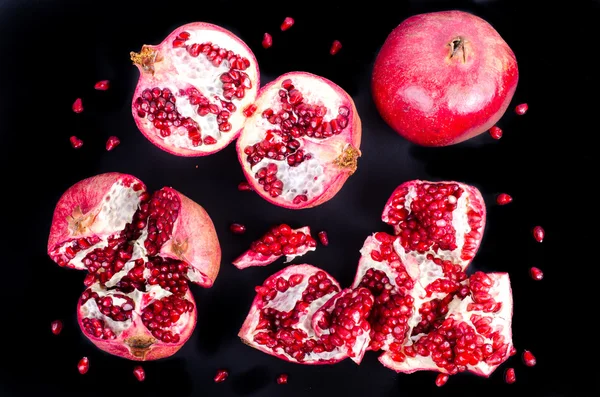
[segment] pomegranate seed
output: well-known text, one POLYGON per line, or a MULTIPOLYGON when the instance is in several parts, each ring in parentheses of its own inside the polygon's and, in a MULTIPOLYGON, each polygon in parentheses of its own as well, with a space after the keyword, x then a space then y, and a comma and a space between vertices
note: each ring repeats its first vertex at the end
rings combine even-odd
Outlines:
POLYGON ((87 373, 89 369, 89 360, 87 357, 83 357, 79 362, 77 366, 77 368, 80 374, 82 374, 82 375, 87 373))
POLYGON ((253 115, 257 108, 257 105, 253 104, 251 104, 244 109, 243 112, 246 117, 249 117, 253 115))
POLYGON ((449 375, 441 373, 437 376, 435 383, 436 383, 436 386, 440 387, 444 385, 445 385, 449 378, 449 375))
POLYGON ((73 112, 78 113, 84 112, 83 111, 84 109, 82 104, 82 100, 81 98, 77 98, 73 104, 72 107, 73 112))
POLYGON ((109 151, 110 151, 120 144, 120 141, 118 137, 114 136, 110 136, 107 141, 106 144, 106 150, 109 151))
POLYGON ((293 26, 295 22, 293 18, 289 17, 286 17, 282 23, 281 26, 281 31, 285 31, 287 30, 293 26))
POLYGON ((230 229, 232 233, 237 234, 241 234, 245 233, 246 229, 245 225, 237 223, 234 223, 230 225, 230 229))
POLYGON ((543 228, 540 226, 535 226, 533 230, 533 235, 536 241, 541 243, 543 240, 545 236, 545 232, 543 228))
POLYGON ((109 89, 109 80, 101 80, 103 81, 99 81, 95 84, 94 88, 97 90, 105 91, 109 89))
POLYGON ((341 50, 342 46, 341 42, 337 40, 334 40, 331 46, 330 50, 330 54, 333 55, 337 54, 340 50, 341 50))
POLYGON ((513 199, 512 198, 511 196, 505 193, 502 193, 498 195, 496 200, 497 204, 501 205, 505 205, 511 203, 513 199))
POLYGON ((238 190, 241 191, 253 191, 252 187, 246 182, 240 182, 238 185, 238 190))
POLYGON ((501 138, 503 134, 503 133, 502 129, 496 126, 493 126, 489 131, 490 134, 492 138, 497 140, 501 138))
POLYGON ((516 106, 515 111, 517 115, 524 115, 528 110, 528 105, 527 103, 523 103, 516 106))
POLYGON ((83 141, 77 137, 75 136, 71 136, 70 139, 71 146, 75 149, 82 147, 83 143, 83 141))
POLYGON ((530 272, 531 277, 535 280, 538 281, 542 280, 543 278, 543 271, 536 267, 531 267, 530 272))
POLYGON ((286 374, 280 374, 277 378, 276 380, 278 384, 287 384, 288 380, 288 375, 286 374))
POLYGON ((142 366, 138 366, 134 367, 133 373, 137 380, 141 382, 145 380, 145 372, 142 366))
POLYGON ((217 373, 214 378, 214 382, 219 383, 220 383, 226 380, 229 374, 227 370, 221 369, 217 371, 217 373))
POLYGON ((262 43, 263 48, 267 49, 271 47, 273 42, 272 41, 272 36, 268 33, 264 33, 262 43))
POLYGON ((511 384, 515 383, 516 379, 515 371, 514 368, 508 368, 505 373, 505 379, 506 383, 511 384))
POLYGON ((531 367, 535 366, 537 361, 536 360, 535 356, 529 351, 528 350, 524 350, 522 357, 525 365, 531 367))
POLYGON ((329 242, 327 232, 325 231, 321 231, 318 233, 318 237, 320 241, 323 246, 328 246, 329 242))
POLYGON ((63 324, 61 320, 56 320, 51 323, 51 330, 53 334, 58 335, 62 330, 63 324))

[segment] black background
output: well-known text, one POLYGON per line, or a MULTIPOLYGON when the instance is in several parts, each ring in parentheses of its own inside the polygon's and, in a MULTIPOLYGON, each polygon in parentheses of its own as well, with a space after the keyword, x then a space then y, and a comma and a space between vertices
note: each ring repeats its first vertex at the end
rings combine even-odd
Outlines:
POLYGON ((442 395, 497 396, 518 392, 534 397, 599 395, 593 366, 585 361, 597 359, 597 299, 585 296, 595 282, 593 269, 599 265, 593 249, 597 229, 596 179, 592 173, 593 137, 598 134, 598 65, 600 7, 597 2, 471 1, 363 1, 354 6, 348 2, 308 2, 160 1, 48 1, 0 1, 0 136, 2 152, 2 231, 0 323, 0 394, 8 396, 374 396, 442 395), (284 266, 281 260, 265 268, 235 269, 230 262, 272 224, 283 222, 329 232, 331 244, 303 257, 302 261, 323 267, 346 286, 352 282, 363 240, 372 232, 389 229, 379 220, 383 205, 396 185, 414 178, 438 180, 451 179, 473 184, 483 192, 489 210, 484 241, 471 269, 509 271, 515 300, 513 334, 517 349, 530 349, 538 358, 538 366, 527 368, 514 356, 488 379, 466 374, 455 376, 440 390, 434 384, 435 372, 398 375, 378 364, 376 353, 368 353, 360 367, 348 360, 332 366, 303 366, 284 362, 241 344, 236 335, 254 296, 253 287, 284 266), (236 191, 243 178, 233 144, 211 157, 179 159, 156 148, 138 132, 130 114, 131 96, 139 74, 127 55, 145 44, 157 44, 177 26, 194 21, 211 21, 235 32, 253 49, 260 64, 263 85, 283 72, 302 70, 322 75, 341 85, 354 99, 363 122, 362 157, 357 171, 335 198, 315 209, 296 211, 275 207, 251 193, 236 191), (204 206, 215 223, 223 251, 221 272, 213 288, 192 287, 199 308, 199 321, 191 340, 172 358, 143 364, 148 378, 140 385, 131 374, 134 363, 100 352, 83 337, 75 321, 75 304, 83 288, 84 273, 57 267, 46 255, 46 244, 53 208, 63 191, 80 179, 110 170, 130 173, 142 179, 152 191, 169 184, 204 206), (419 148, 405 141, 383 123, 372 102, 369 85, 372 63, 387 34, 411 14, 449 9, 469 10, 491 22, 510 45, 519 61, 520 81, 510 109, 499 123, 505 134, 499 142, 484 134, 463 144, 445 148, 419 148), (249 226, 245 236, 233 236, 227 226, 235 220, 249 226), (498 192, 511 193, 515 202, 499 208, 493 199, 498 192), (542 245, 533 240, 530 229, 538 223, 548 234, 542 245), (230 378, 220 385, 212 382, 216 369, 221 367, 230 369, 230 378), (90 358, 90 372, 79 376, 75 366, 83 354, 90 358), (516 367, 517 383, 505 385, 502 371, 508 366, 516 367), (66 323, 60 337, 50 334, 49 323, 58 317, 66 323), (545 278, 540 283, 529 279, 528 268, 534 265, 544 270, 545 278), (103 148, 107 137, 115 134, 123 143, 110 153, 103 148), (93 90, 95 81, 108 78, 113 86, 106 93, 93 90), (265 51, 260 44, 264 31, 273 33, 274 47, 265 51), (69 108, 76 97, 83 97, 85 112, 75 115, 69 108), (344 43, 341 52, 333 58, 327 53, 334 38, 344 43), (280 22, 289 14, 297 23, 287 32, 279 31, 280 22), (74 134, 86 141, 81 149, 73 151, 67 138, 74 134), (515 116, 514 105, 527 101, 530 111, 524 116, 515 116), (277 385, 273 379, 281 372, 289 373, 289 385, 277 385))

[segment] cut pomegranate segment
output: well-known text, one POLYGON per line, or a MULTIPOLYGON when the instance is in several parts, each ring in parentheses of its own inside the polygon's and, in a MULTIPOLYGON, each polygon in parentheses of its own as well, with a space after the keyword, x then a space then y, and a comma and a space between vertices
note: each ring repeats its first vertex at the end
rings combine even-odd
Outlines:
POLYGON ((243 342, 259 350, 287 361, 304 364, 331 364, 351 356, 354 361, 359 363, 368 345, 368 324, 365 320, 369 313, 373 300, 372 295, 364 288, 356 290, 342 290, 334 278, 319 268, 306 264, 289 266, 269 277, 262 285, 255 288, 257 293, 247 317, 238 334, 243 342))
POLYGON ((67 190, 60 199, 55 209, 48 245, 48 252, 51 258, 61 266, 89 271, 84 282, 87 288, 78 303, 78 321, 85 335, 102 350, 132 360, 151 360, 169 356, 175 353, 191 335, 196 323, 196 308, 187 282, 193 282, 206 287, 211 286, 219 271, 220 249, 212 221, 203 208, 172 188, 163 188, 151 195, 140 180, 130 175, 115 173, 107 173, 82 180, 67 190))
POLYGON ((140 77, 133 97, 132 114, 139 129, 154 145, 170 153, 181 156, 204 156, 221 150, 236 138, 246 119, 241 111, 255 100, 259 84, 258 65, 253 53, 242 40, 229 31, 212 24, 197 22, 178 27, 158 45, 144 45, 139 53, 131 53, 131 59, 140 71, 140 77))
POLYGON ((486 213, 485 204, 481 194, 478 189, 472 186, 452 181, 434 182, 418 180, 414 180, 401 184, 392 194, 385 206, 382 216, 384 222, 394 226, 395 233, 402 236, 401 243, 403 250, 402 256, 411 252, 422 254, 432 254, 441 257, 448 256, 464 269, 476 254, 482 238, 485 225, 486 213))
POLYGON ((247 180, 258 194, 266 200, 276 205, 293 209, 310 208, 328 201, 340 190, 349 176, 355 172, 360 154, 361 124, 357 111, 350 96, 333 82, 318 76, 301 72, 293 72, 281 76, 261 89, 255 103, 257 110, 249 117, 237 142, 238 157, 247 180))
POLYGON ((263 236, 258 240, 252 243, 250 249, 234 260, 233 264, 240 269, 256 266, 266 266, 274 262, 282 256, 286 256, 285 263, 292 261, 296 257, 301 256, 316 249, 316 241, 311 235, 310 229, 308 226, 296 229, 292 229, 288 224, 282 224, 272 228, 263 236))

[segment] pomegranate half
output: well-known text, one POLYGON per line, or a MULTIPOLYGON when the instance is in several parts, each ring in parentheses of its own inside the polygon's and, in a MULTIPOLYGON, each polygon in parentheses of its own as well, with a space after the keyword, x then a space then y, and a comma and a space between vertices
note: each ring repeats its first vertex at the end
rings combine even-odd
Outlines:
POLYGON ((132 113, 139 130, 156 146, 170 153, 181 156, 204 156, 221 150, 236 138, 245 121, 243 110, 255 100, 259 85, 259 73, 258 64, 253 53, 244 42, 229 31, 212 24, 197 22, 184 25, 176 29, 157 45, 144 45, 139 53, 131 52, 131 58, 141 73, 133 96, 132 113))
POLYGON ((143 183, 134 176, 118 173, 106 173, 85 179, 70 187, 59 200, 54 212, 48 244, 48 254, 59 266, 89 271, 84 280, 86 288, 79 301, 77 310, 79 324, 85 336, 101 349, 112 354, 133 360, 154 360, 175 354, 190 336, 196 324, 196 307, 187 282, 193 282, 205 287, 211 287, 219 271, 221 251, 212 220, 202 207, 174 189, 166 187, 150 194, 143 183))
POLYGON ((425 146, 445 146, 462 142, 490 129, 504 114, 516 90, 518 79, 518 68, 514 53, 497 31, 486 21, 472 14, 460 11, 445 11, 415 15, 405 20, 389 34, 376 59, 372 76, 372 94, 379 113, 389 126, 410 142, 425 146))
POLYGON ((293 72, 282 75, 261 89, 237 143, 238 156, 247 180, 261 197, 276 205, 292 209, 298 209, 314 207, 331 199, 342 187, 345 182, 356 170, 361 138, 361 122, 352 98, 341 88, 327 79, 305 72, 293 72))

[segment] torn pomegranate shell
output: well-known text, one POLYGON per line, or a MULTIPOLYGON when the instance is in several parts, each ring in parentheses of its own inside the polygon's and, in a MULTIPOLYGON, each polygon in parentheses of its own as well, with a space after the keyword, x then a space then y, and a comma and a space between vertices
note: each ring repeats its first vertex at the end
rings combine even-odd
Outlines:
POLYGON ((140 77, 133 96, 132 113, 139 130, 156 146, 170 153, 181 156, 204 156, 221 150, 236 138, 246 119, 243 109, 254 102, 259 86, 259 69, 254 54, 244 42, 228 30, 208 23, 197 22, 184 25, 176 29, 158 45, 144 45, 139 53, 131 53, 131 58, 140 71, 140 77))
POLYGON ((263 284, 255 288, 257 293, 249 312, 238 334, 243 342, 261 351, 287 361, 302 364, 331 364, 349 357, 349 351, 356 352, 355 359, 358 363, 366 348, 365 333, 351 342, 352 334, 340 332, 338 326, 347 322, 350 329, 363 324, 369 310, 358 309, 355 318, 350 313, 357 304, 363 306, 363 297, 369 302, 368 291, 360 292, 357 296, 353 296, 352 291, 345 290, 340 294, 341 289, 337 281, 324 271, 312 265, 303 264, 289 266, 267 278, 263 284), (316 324, 330 327, 329 329, 315 328, 316 324), (315 319, 314 314, 324 308, 319 316, 315 319))
POLYGON ((252 243, 250 249, 234 260, 233 263, 237 268, 242 269, 255 266, 266 266, 274 262, 282 256, 286 256, 285 264, 291 261, 296 257, 301 256, 316 249, 316 241, 312 238, 310 229, 308 226, 296 229, 291 229, 286 223, 273 227, 273 228, 258 240, 252 243))
POLYGON ((248 181, 259 195, 275 205, 292 209, 310 208, 330 200, 342 187, 350 175, 355 172, 360 154, 361 122, 351 97, 341 88, 327 79, 309 73, 293 72, 279 77, 261 89, 255 103, 257 110, 249 117, 237 142, 238 158, 248 181))
POLYGON ((382 217, 383 221, 393 226, 396 234, 402 236, 401 243, 403 251, 424 254, 446 255, 459 262, 464 269, 476 254, 482 239, 486 218, 486 212, 485 203, 480 192, 476 187, 453 181, 434 182, 419 180, 414 180, 401 184, 392 194, 385 205, 382 217))

